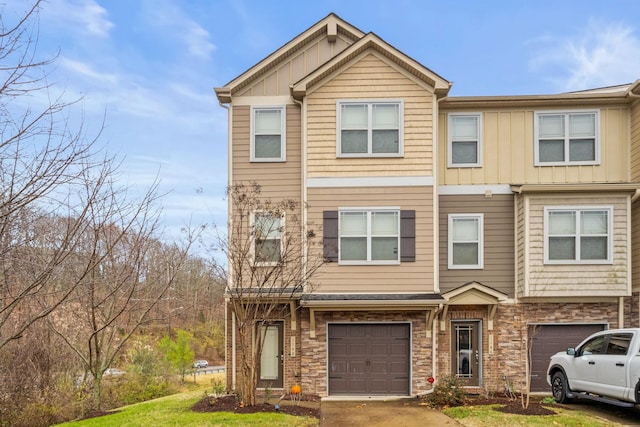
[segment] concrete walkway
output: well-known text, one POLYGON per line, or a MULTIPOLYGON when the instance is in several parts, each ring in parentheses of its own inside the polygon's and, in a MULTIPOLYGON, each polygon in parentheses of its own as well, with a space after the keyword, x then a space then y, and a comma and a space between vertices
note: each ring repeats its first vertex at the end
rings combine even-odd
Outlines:
POLYGON ((377 427, 408 427, 437 426, 452 427, 461 426, 458 422, 427 406, 420 399, 388 400, 347 401, 323 400, 320 406, 320 427, 329 427, 358 426, 377 427))

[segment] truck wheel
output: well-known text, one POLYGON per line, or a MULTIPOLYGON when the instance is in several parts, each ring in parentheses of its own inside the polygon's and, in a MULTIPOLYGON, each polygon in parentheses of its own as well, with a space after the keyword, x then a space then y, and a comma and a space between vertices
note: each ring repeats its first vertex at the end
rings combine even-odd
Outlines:
POLYGON ((559 371, 553 374, 552 379, 552 392, 554 400, 559 403, 567 403, 571 401, 567 396, 568 387, 568 383, 566 377, 563 372, 559 371))

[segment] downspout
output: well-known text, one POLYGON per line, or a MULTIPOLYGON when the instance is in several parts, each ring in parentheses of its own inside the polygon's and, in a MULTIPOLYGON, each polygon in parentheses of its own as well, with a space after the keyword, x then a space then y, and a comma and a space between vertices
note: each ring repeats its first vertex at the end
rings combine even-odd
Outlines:
MULTIPOLYGON (((438 325, 439 321, 437 320, 439 315, 443 308, 443 304, 439 304, 437 309, 434 314, 434 320, 432 326, 432 331, 431 335, 432 341, 432 374, 433 378, 437 378, 437 374, 436 369, 437 369, 436 358, 436 347, 437 343, 436 339, 436 335, 438 331, 438 325)), ((428 395, 434 392, 434 386, 430 389, 416 394, 416 397, 428 395)))
POLYGON ((304 284, 303 293, 307 290, 306 287, 307 283, 306 279, 307 275, 307 262, 308 252, 307 247, 308 235, 307 237, 308 230, 307 221, 308 223, 307 199, 307 129, 306 104, 303 97, 302 101, 296 99, 292 93, 291 98, 296 105, 300 106, 301 122, 301 194, 302 200, 301 204, 302 222, 301 226, 303 250, 303 261, 302 271, 304 279, 304 284))

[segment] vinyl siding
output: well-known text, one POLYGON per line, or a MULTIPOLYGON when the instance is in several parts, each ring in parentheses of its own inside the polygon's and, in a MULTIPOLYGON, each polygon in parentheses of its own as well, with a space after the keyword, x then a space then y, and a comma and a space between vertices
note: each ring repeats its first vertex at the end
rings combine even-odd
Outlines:
MULTIPOLYGON (((439 164, 444 166, 439 169, 440 183, 449 185, 462 184, 533 184, 612 182, 625 182, 629 180, 629 156, 630 150, 629 131, 629 108, 625 106, 600 108, 600 145, 601 161, 600 165, 564 166, 534 166, 534 111, 544 111, 543 108, 532 110, 473 110, 469 112, 482 112, 482 166, 470 168, 446 168, 448 151, 448 111, 442 110, 439 116, 439 164)), ((562 111, 562 108, 550 107, 553 111, 562 111)), ((597 106, 584 106, 585 109, 597 108, 597 106)))
POLYGON ((433 148, 432 93, 377 53, 370 53, 353 62, 348 68, 341 70, 330 80, 321 85, 318 89, 307 97, 308 123, 308 177, 365 176, 394 176, 433 175, 433 148), (400 99, 404 101, 404 158, 336 158, 336 101, 350 99, 400 99))
POLYGON ((528 260, 518 259, 522 263, 517 267, 526 271, 528 276, 525 280, 524 287, 517 290, 524 297, 612 296, 624 296, 629 294, 628 273, 629 256, 627 246, 629 237, 628 222, 628 204, 630 199, 628 195, 602 195, 596 196, 563 194, 551 196, 547 195, 535 195, 525 196, 528 200, 529 209, 528 228, 529 238, 519 240, 521 246, 517 253, 528 252, 528 260), (575 264, 559 265, 544 265, 544 208, 554 206, 605 206, 613 206, 613 263, 604 265, 575 264), (523 261, 528 262, 528 266, 522 264, 523 261))
POLYGON ((300 108, 295 105, 288 105, 286 109, 286 162, 250 162, 250 106, 233 106, 232 141, 233 150, 232 155, 233 183, 257 181, 262 185, 262 196, 274 199, 281 199, 290 198, 301 202, 301 133, 300 108))
POLYGON ((337 210, 342 207, 381 207, 392 206, 416 211, 416 262, 403 262, 398 265, 340 265, 336 262, 323 265, 315 279, 316 293, 378 293, 401 292, 434 292, 433 198, 432 187, 370 187, 365 188, 309 188, 308 193, 308 218, 315 228, 322 227, 322 212, 328 210, 337 210))
POLYGON ((640 100, 633 103, 630 111, 631 123, 630 127, 631 149, 631 176, 632 181, 636 182, 640 181, 640 100))
POLYGON ((636 200, 632 205, 631 240, 632 238, 632 269, 633 273, 632 276, 633 292, 640 292, 640 200, 636 200))
POLYGON ((514 206, 512 195, 495 195, 491 198, 486 198, 482 195, 459 195, 455 196, 439 196, 440 215, 439 219, 440 249, 440 289, 443 293, 469 282, 476 281, 513 297, 514 293, 514 206), (476 214, 480 213, 484 214, 484 268, 476 270, 458 269, 448 269, 448 215, 454 213, 476 214))
POLYGON ((241 96, 266 96, 289 95, 290 91, 289 86, 302 78, 322 64, 327 61, 350 45, 353 41, 341 34, 339 34, 335 42, 330 43, 325 34, 311 41, 300 50, 295 52, 291 59, 280 64, 273 71, 269 72, 263 77, 257 80, 239 94, 241 96))

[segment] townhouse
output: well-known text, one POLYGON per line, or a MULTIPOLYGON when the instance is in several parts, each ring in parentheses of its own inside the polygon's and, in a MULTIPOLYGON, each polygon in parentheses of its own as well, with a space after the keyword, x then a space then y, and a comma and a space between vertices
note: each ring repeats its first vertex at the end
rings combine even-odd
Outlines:
MULTIPOLYGON (((532 391, 546 391, 544 377, 548 356, 598 329, 640 325, 637 247, 640 216, 637 199, 640 193, 640 82, 603 89, 553 95, 476 97, 449 97, 450 82, 370 32, 365 33, 332 13, 215 92, 220 103, 229 108, 229 183, 259 180, 265 197, 299 200, 302 218, 320 226, 322 246, 323 265, 314 278, 315 288, 296 297, 288 314, 271 322, 260 373, 260 386, 283 390, 298 382, 304 392, 327 396, 354 395, 415 395, 432 389, 431 379, 453 374, 463 379, 470 390, 501 389, 508 380, 524 388, 525 371, 530 373, 532 391)), ((233 390, 237 374, 232 311, 227 316, 227 384, 233 390)))

